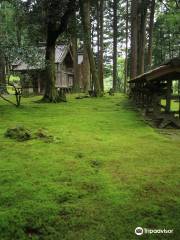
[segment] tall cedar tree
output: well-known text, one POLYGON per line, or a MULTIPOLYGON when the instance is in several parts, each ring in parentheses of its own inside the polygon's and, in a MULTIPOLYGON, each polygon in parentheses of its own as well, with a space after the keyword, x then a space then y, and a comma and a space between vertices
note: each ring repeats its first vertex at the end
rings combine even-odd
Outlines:
POLYGON ((90 66, 88 54, 85 45, 83 48, 83 70, 82 74, 83 78, 83 90, 85 93, 89 93, 88 92, 91 88, 91 77, 90 66))
POLYGON ((124 93, 128 92, 127 91, 127 87, 128 71, 128 35, 129 31, 128 31, 129 15, 129 0, 126 0, 126 41, 125 56, 125 61, 124 76, 124 93))
POLYGON ((77 40, 77 24, 76 13, 75 11, 71 19, 71 24, 70 29, 71 39, 72 47, 73 61, 74 75, 73 88, 73 92, 79 92, 80 90, 80 86, 78 72, 78 57, 77 40))
POLYGON ((131 54, 130 71, 130 78, 133 79, 137 74, 137 46, 138 28, 138 0, 132 0, 131 3, 131 54))
POLYGON ((147 63, 149 68, 151 67, 152 63, 152 52, 153 36, 154 21, 155 7, 155 0, 151 0, 150 5, 150 13, 149 28, 149 33, 148 48, 147 63))
POLYGON ((117 89, 117 42, 118 34, 117 17, 117 12, 118 0, 113 0, 113 90, 116 91, 117 89))
POLYGON ((91 45, 91 32, 90 13, 90 0, 80 0, 80 10, 82 22, 83 28, 83 30, 84 44, 88 55, 90 66, 92 77, 92 81, 94 93, 94 96, 101 96, 101 90, 99 81, 98 74, 95 62, 91 45))
POLYGON ((104 58, 103 54, 104 46, 104 0, 100 0, 99 11, 100 12, 99 17, 99 28, 100 26, 99 35, 99 59, 98 57, 99 63, 99 80, 101 88, 101 91, 104 91, 104 72, 103 74, 104 70, 104 58))
POLYGON ((138 75, 144 73, 145 57, 145 53, 146 35, 146 27, 147 17, 147 13, 149 2, 149 0, 141 0, 139 5, 138 18, 138 62, 137 71, 138 75))

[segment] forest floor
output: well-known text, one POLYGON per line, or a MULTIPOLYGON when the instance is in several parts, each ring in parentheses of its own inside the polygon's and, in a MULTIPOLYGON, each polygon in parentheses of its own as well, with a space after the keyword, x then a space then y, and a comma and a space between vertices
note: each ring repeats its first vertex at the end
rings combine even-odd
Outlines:
POLYGON ((173 138, 160 133, 156 130, 145 124, 138 112, 133 109, 125 96, 120 94, 113 97, 109 96, 98 99, 89 99, 75 100, 73 96, 69 97, 68 102, 60 104, 40 104, 32 102, 38 98, 27 98, 22 100, 22 106, 18 109, 0 100, 0 240, 46 239, 51 240, 133 240, 139 238, 133 233, 137 226, 154 229, 174 229, 174 234, 146 234, 140 239, 169 239, 178 240, 180 235, 180 186, 179 181, 180 159, 180 139, 173 138), (59 140, 54 142, 46 142, 35 139, 24 142, 19 142, 5 138, 4 134, 7 128, 15 125, 23 125, 33 131, 44 128, 59 140))

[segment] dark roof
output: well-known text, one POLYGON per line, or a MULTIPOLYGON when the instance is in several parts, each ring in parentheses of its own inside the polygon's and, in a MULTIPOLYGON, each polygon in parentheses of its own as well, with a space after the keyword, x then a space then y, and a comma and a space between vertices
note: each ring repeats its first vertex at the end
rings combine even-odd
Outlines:
POLYGON ((180 80, 180 58, 175 58, 170 60, 158 67, 145 73, 134 78, 129 81, 131 83, 138 81, 148 81, 159 80, 157 81, 166 80, 180 80))

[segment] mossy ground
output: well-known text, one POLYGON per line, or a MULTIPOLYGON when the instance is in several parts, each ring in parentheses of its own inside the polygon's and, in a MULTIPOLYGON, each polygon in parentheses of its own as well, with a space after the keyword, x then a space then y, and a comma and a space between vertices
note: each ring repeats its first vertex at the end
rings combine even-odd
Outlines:
POLYGON ((68 102, 59 104, 39 104, 34 102, 37 98, 22 99, 22 106, 18 109, 0 100, 0 239, 5 240, 17 239, 82 240, 130 240, 139 239, 134 233, 134 229, 138 226, 149 228, 162 228, 174 229, 174 235, 145 235, 140 239, 169 239, 178 240, 180 235, 180 186, 179 182, 180 156, 180 139, 169 138, 144 123, 138 113, 133 109, 124 95, 117 95, 113 97, 105 97, 98 99, 91 99, 75 100, 75 96, 68 97, 68 102), (23 125, 33 131, 43 128, 60 140, 56 143, 48 143, 35 139, 24 142, 18 142, 3 137, 7 128, 18 125, 23 125))

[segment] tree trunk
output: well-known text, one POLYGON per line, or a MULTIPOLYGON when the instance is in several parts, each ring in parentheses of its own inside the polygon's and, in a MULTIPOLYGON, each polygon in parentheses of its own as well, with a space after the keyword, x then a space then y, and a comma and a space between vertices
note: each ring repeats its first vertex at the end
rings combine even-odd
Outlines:
POLYGON ((56 39, 53 34, 53 25, 52 27, 50 23, 48 26, 47 36, 46 55, 46 80, 45 91, 43 99, 43 101, 48 102, 57 103, 55 102, 65 101, 65 96, 62 94, 61 96, 58 92, 55 85, 56 83, 55 63, 55 55, 56 39))
POLYGON ((124 92, 125 94, 127 90, 127 86, 128 72, 128 27, 129 11, 129 1, 127 0, 126 3, 126 42, 125 57, 125 67, 124 71, 125 75, 124 80, 124 92))
POLYGON ((91 82, 90 65, 88 56, 85 46, 84 48, 83 63, 83 89, 85 93, 89 93, 88 92, 91 88, 91 82))
POLYGON ((76 14, 74 11, 74 16, 72 17, 72 21, 71 38, 72 45, 73 59, 74 76, 73 87, 73 92, 78 92, 80 91, 80 87, 78 73, 78 62, 77 45, 77 31, 76 33, 77 29, 76 18, 76 14))
POLYGON ((130 66, 131 64, 130 71, 130 78, 132 79, 136 77, 137 73, 137 47, 138 29, 138 13, 137 15, 138 9, 138 0, 132 0, 131 5, 131 61, 130 66))
POLYGON ((97 57, 97 61, 99 65, 99 57, 100 43, 100 10, 101 12, 100 5, 100 0, 97 0, 96 5, 96 21, 97 23, 96 28, 96 32, 97 36, 96 34, 97 40, 96 44, 97 48, 97 54, 98 52, 97 57))
POLYGON ((99 23, 100 27, 99 34, 99 80, 102 93, 104 90, 104 58, 103 54, 104 46, 104 40, 103 42, 104 38, 104 0, 100 0, 100 19, 99 23))
POLYGON ((139 13, 140 11, 139 21, 138 26, 139 24, 139 32, 138 30, 139 35, 138 48, 138 74, 143 74, 144 72, 145 62, 145 53, 146 35, 146 27, 147 13, 147 9, 149 0, 142 0, 140 6, 139 13))
POLYGON ((94 89, 94 95, 97 96, 101 96, 100 84, 99 81, 96 66, 93 54, 93 51, 91 47, 91 43, 90 18, 90 0, 80 0, 80 5, 81 15, 83 27, 84 42, 88 56, 90 64, 91 73, 92 75, 92 80, 94 89))
POLYGON ((55 102, 66 101, 66 97, 64 92, 62 89, 58 90, 57 91, 55 84, 56 84, 56 80, 55 59, 55 51, 56 41, 57 39, 67 28, 68 23, 69 19, 73 14, 76 9, 75 4, 76 4, 76 0, 70 0, 72 1, 68 1, 66 10, 62 16, 57 19, 53 14, 53 10, 59 7, 60 7, 60 5, 56 6, 58 2, 59 1, 52 1, 51 3, 45 11, 46 13, 47 28, 47 32, 46 59, 46 83, 44 96, 42 100, 46 102, 55 102))
POLYGON ((6 82, 6 76, 5 71, 6 65, 4 57, 0 52, 0 81, 1 93, 7 93, 6 82))
POLYGON ((114 0, 113 3, 113 90, 116 91, 117 89, 117 37, 118 33, 117 24, 117 1, 119 0, 114 0))
POLYGON ((153 32, 154 22, 155 6, 155 0, 152 0, 151 3, 150 12, 150 16, 149 31, 149 35, 148 50, 147 62, 149 69, 152 65, 152 52, 153 36, 153 32))
POLYGON ((78 92, 80 91, 79 79, 78 74, 78 62, 77 47, 77 39, 74 35, 74 37, 72 37, 72 43, 73 59, 73 63, 74 75, 73 88, 73 92, 77 93, 78 92))
POLYGON ((55 80, 56 82, 55 75, 55 42, 50 44, 48 43, 47 42, 46 53, 46 84, 44 98, 45 99, 50 102, 56 102, 57 100, 57 92, 55 86, 55 80))

